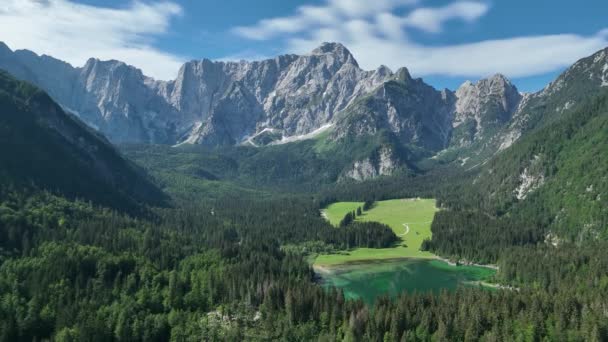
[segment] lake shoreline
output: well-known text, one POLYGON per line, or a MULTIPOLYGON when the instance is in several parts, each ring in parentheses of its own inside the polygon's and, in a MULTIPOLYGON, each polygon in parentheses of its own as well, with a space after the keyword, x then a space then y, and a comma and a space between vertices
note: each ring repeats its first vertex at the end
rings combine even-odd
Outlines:
POLYGON ((499 271, 499 267, 497 265, 489 264, 480 264, 463 261, 454 262, 446 258, 434 255, 433 257, 403 257, 397 258, 375 259, 368 259, 354 260, 343 263, 333 264, 320 264, 312 263, 313 272, 321 274, 332 274, 336 271, 331 269, 345 268, 352 266, 358 266, 368 264, 380 264, 412 260, 435 260, 443 262, 450 266, 457 267, 467 266, 472 267, 478 267, 490 269, 495 271, 499 271))
POLYGON ((470 266, 486 268, 496 270, 494 271, 499 271, 499 266, 492 264, 481 264, 465 261, 467 260, 461 260, 454 262, 446 258, 441 257, 437 256, 437 259, 444 262, 448 263, 451 266, 456 266, 454 267, 463 266, 470 266))
POLYGON ((352 262, 335 265, 311 265, 314 272, 313 282, 325 288, 335 288, 343 290, 346 298, 351 299, 363 298, 368 304, 372 305, 376 298, 385 295, 395 297, 405 292, 413 293, 430 291, 437 294, 444 290, 452 291, 462 286, 480 286, 490 289, 501 289, 500 285, 490 283, 496 271, 490 268, 470 266, 452 266, 440 258, 397 258, 381 260, 372 260, 352 262))

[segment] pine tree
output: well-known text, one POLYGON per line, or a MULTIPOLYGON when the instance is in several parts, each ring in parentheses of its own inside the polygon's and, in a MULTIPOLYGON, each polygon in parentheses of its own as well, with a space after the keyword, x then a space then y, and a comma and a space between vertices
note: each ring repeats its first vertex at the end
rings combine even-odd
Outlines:
POLYGON ((340 227, 345 227, 349 225, 354 221, 353 212, 348 212, 341 221, 340 223, 340 227))

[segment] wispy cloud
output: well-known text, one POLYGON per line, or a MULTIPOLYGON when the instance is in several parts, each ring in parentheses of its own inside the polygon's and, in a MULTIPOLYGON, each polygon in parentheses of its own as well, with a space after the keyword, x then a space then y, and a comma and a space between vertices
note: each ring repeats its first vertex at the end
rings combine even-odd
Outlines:
POLYGON ((345 19, 351 20, 365 18, 374 13, 388 11, 399 8, 416 4, 419 0, 378 0, 372 1, 350 0, 327 0, 327 4, 323 6, 301 6, 297 9, 295 14, 291 16, 264 19, 255 25, 251 26, 239 26, 234 28, 233 32, 245 38, 256 40, 266 40, 282 35, 300 33, 318 27, 322 27, 338 25, 345 19))
POLYGON ((403 25, 420 29, 428 32, 437 33, 441 32, 443 24, 448 21, 458 19, 468 22, 473 22, 486 14, 489 9, 489 5, 485 3, 466 1, 456 2, 440 8, 420 8, 413 11, 402 20, 403 25))
POLYGON ((2 0, 0 7, 0 39, 13 48, 29 49, 65 60, 76 66, 83 65, 90 56, 102 59, 118 59, 143 69, 148 74, 159 79, 173 79, 182 62, 182 58, 159 50, 151 45, 156 36, 168 33, 171 19, 182 14, 182 7, 172 2, 163 1, 154 3, 135 1, 126 7, 118 9, 98 7, 75 3, 68 0, 2 0))
POLYGON ((488 13, 490 6, 486 1, 457 1, 442 7, 424 7, 417 1, 382 0, 378 6, 375 2, 348 0, 326 0, 326 4, 313 8, 324 15, 311 15, 308 7, 301 7, 290 17, 265 19, 252 26, 235 28, 232 32, 245 38, 258 40, 279 39, 284 45, 286 52, 306 53, 325 41, 338 41, 344 43, 352 51, 362 67, 371 70, 382 64, 395 69, 402 66, 408 66, 413 73, 419 76, 439 75, 443 76, 482 77, 499 72, 515 78, 537 75, 557 70, 608 45, 608 30, 589 36, 566 34, 514 37, 505 39, 488 40, 456 45, 426 45, 411 38, 411 30, 419 30, 432 34, 441 34, 449 21, 473 23, 488 13))

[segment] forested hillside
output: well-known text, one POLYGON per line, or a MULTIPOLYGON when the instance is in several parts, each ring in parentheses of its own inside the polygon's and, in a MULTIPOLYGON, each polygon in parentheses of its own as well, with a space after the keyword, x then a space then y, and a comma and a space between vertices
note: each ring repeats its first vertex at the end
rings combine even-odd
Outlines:
POLYGON ((479 173, 471 173, 468 177, 448 186, 439 196, 442 205, 449 209, 438 214, 433 225, 434 236, 430 248, 442 253, 473 260, 493 262, 500 256, 502 249, 515 245, 558 244, 562 242, 574 242, 581 244, 606 240, 608 223, 607 203, 604 195, 608 189, 606 154, 608 150, 608 94, 604 93, 571 110, 560 119, 534 132, 485 165, 479 173))
POLYGON ((337 142, 331 141, 326 134, 316 138, 287 144, 262 147, 243 146, 224 148, 213 148, 187 145, 176 147, 153 145, 121 145, 120 149, 128 157, 144 167, 169 187, 173 187, 177 179, 193 181, 220 181, 247 188, 261 188, 293 192, 305 192, 314 193, 326 187, 339 182, 347 182, 353 180, 346 175, 354 168, 352 160, 365 161, 371 175, 379 172, 379 154, 386 148, 391 150, 391 171, 395 176, 415 173, 416 169, 415 162, 427 154, 414 148, 410 149, 398 146, 393 137, 385 134, 359 138, 347 137, 337 142))
POLYGON ((165 197, 147 177, 142 170, 129 161, 125 160, 108 142, 77 119, 65 113, 49 96, 39 89, 24 82, 18 81, 5 72, 0 71, 0 190, 44 189, 73 198, 82 198, 118 208, 136 208, 142 203, 159 205, 165 201, 165 197))
POLYGON ((156 210, 153 217, 141 219, 42 193, 34 197, 14 194, 4 198, 0 207, 1 248, 0 267, 0 340, 7 341, 53 338, 59 341, 139 340, 143 341, 248 340, 318 340, 374 341, 395 340, 427 341, 433 339, 470 340, 534 340, 542 338, 602 341, 608 331, 605 315, 605 296, 608 289, 608 255, 604 244, 579 247, 514 249, 503 255, 498 281, 517 286, 519 290, 492 291, 470 288, 451 293, 403 295, 396 300, 382 299, 371 309, 359 301, 345 301, 340 292, 325 290, 313 283, 313 273, 302 252, 338 248, 345 244, 373 246, 387 229, 380 226, 356 226, 339 231, 317 216, 317 207, 300 200, 279 200, 262 203, 228 200, 199 203, 193 208, 156 210), (359 238, 360 231, 375 238, 359 238))

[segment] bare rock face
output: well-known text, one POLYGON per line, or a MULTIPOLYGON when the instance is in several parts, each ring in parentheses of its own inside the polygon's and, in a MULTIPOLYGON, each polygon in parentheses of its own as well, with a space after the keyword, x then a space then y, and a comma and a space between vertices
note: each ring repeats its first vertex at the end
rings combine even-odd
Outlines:
POLYGON ((337 119, 337 126, 332 137, 335 141, 355 136, 371 136, 384 132, 388 132, 402 144, 410 144, 433 151, 438 151, 446 147, 449 141, 452 128, 453 108, 454 96, 448 91, 440 92, 427 85, 420 79, 413 79, 406 68, 401 68, 392 79, 384 83, 371 93, 359 99, 345 110, 341 117, 337 119))
POLYGON ((455 114, 453 123, 454 131, 454 138, 451 145, 460 146, 465 146, 492 134, 509 122, 517 109, 522 99, 522 95, 518 91, 516 87, 503 75, 498 74, 490 78, 481 80, 475 84, 467 81, 456 91, 455 95, 457 99, 454 112, 455 114))
POLYGON ((394 75, 386 66, 370 72, 360 69, 352 54, 341 44, 325 43, 306 56, 286 55, 259 62, 217 62, 206 60, 188 62, 182 67, 176 80, 165 82, 153 80, 143 75, 140 70, 117 61, 101 61, 91 58, 83 68, 75 68, 66 63, 44 56, 40 57, 29 51, 12 52, 5 44, 0 49, 0 66, 22 79, 33 82, 49 92, 64 108, 78 115, 86 122, 106 135, 112 142, 169 143, 192 142, 211 145, 220 144, 239 144, 245 136, 252 136, 265 129, 273 129, 281 132, 285 137, 307 134, 332 121, 335 115, 361 96, 370 92, 394 75))
POLYGON ((356 98, 371 91, 393 75, 386 67, 372 72, 361 70, 351 53, 341 44, 326 43, 306 56, 286 55, 259 62, 213 62, 209 60, 187 62, 180 71, 177 80, 163 85, 161 93, 174 108, 183 114, 184 128, 189 126, 191 130, 182 136, 186 141, 209 145, 242 143, 245 138, 269 129, 281 132, 284 137, 308 134, 331 122, 335 114, 342 110, 356 98), (228 103, 238 101, 238 106, 228 103), (239 91, 235 94, 235 83, 239 91))
POLYGON ((342 179, 350 179, 358 181, 363 181, 379 177, 380 176, 388 176, 393 174, 398 169, 401 164, 394 152, 390 147, 384 146, 370 157, 363 160, 355 161, 352 167, 343 174, 342 179))
POLYGON ((175 140, 176 132, 174 126, 174 119, 178 116, 177 111, 155 92, 153 80, 144 76, 140 70, 118 61, 101 61, 94 59, 90 59, 83 68, 79 69, 79 73, 74 89, 73 96, 65 101, 61 101, 68 109, 73 111, 85 121, 105 134, 114 142, 166 143, 175 140))
POLYGON ((201 127, 198 131, 194 131, 189 140, 195 143, 213 146, 224 145, 234 145, 244 140, 248 133, 255 130, 255 125, 263 115, 263 110, 255 98, 241 82, 234 82, 226 92, 222 99, 215 104, 211 111, 211 115, 201 127))
POLYGON ((159 143, 165 144, 194 143, 212 146, 241 144, 263 132, 270 131, 288 141, 290 137, 304 136, 325 126, 335 124, 334 140, 350 136, 370 136, 386 130, 404 144, 411 144, 436 152, 450 145, 455 131, 473 124, 474 132, 470 140, 480 136, 484 131, 509 120, 521 97, 509 81, 499 75, 475 84, 467 83, 456 92, 435 90, 420 79, 413 79, 407 69, 403 68, 394 73, 384 65, 373 71, 363 71, 347 48, 337 43, 325 43, 307 55, 285 55, 263 61, 249 62, 216 62, 206 59, 183 64, 176 79, 168 82, 154 80, 145 76, 140 70, 118 61, 89 60, 83 68, 74 68, 68 64, 46 56, 38 56, 28 51, 12 52, 6 45, 0 46, 0 65, 20 78, 33 82, 49 92, 58 103, 107 136, 112 142, 159 143))

